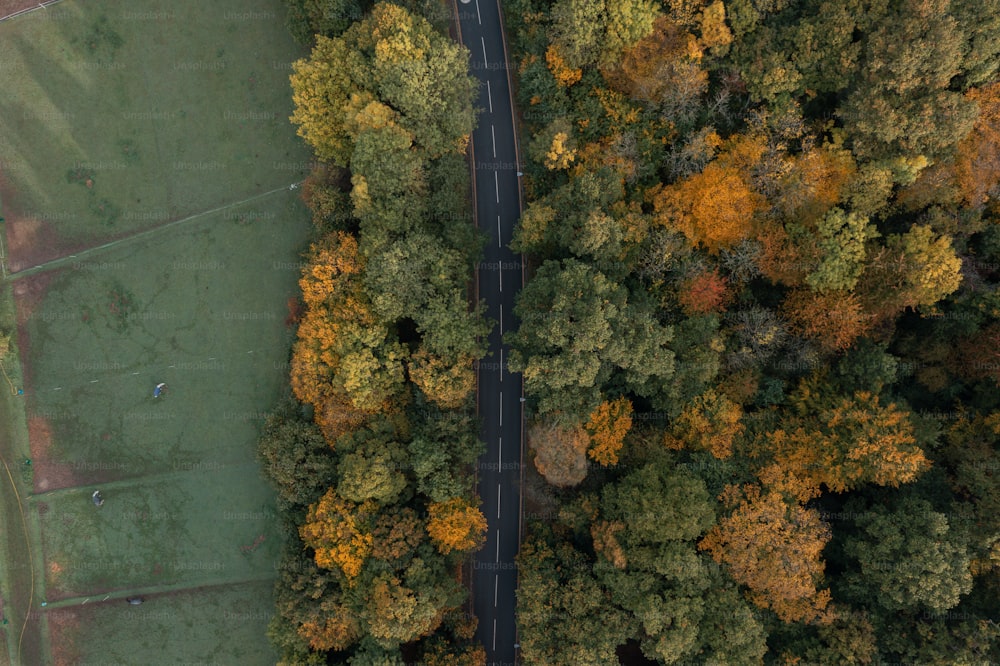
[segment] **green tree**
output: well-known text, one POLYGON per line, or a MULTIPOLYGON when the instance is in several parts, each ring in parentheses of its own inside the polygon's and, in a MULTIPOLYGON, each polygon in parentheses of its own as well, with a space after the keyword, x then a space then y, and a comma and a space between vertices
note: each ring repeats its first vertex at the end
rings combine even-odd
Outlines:
POLYGON ((878 504, 860 513, 856 523, 860 534, 847 540, 844 550, 857 562, 858 570, 847 574, 845 579, 855 597, 878 604, 891 611, 923 609, 939 612, 955 607, 972 588, 969 550, 963 536, 951 527, 947 516, 934 510, 928 501, 914 497, 905 497, 892 510, 878 504))
POLYGON ((354 24, 340 36, 332 39, 318 35, 310 59, 296 61, 291 78, 295 108, 292 119, 299 127, 299 133, 316 151, 319 158, 344 166, 350 165, 355 137, 350 128, 365 101, 378 99, 398 114, 398 122, 412 137, 417 148, 428 157, 464 150, 473 127, 472 99, 475 83, 467 72, 468 55, 464 48, 434 30, 430 23, 399 6, 380 2, 374 6, 368 16, 354 24))
POLYGON ((529 539, 524 542, 518 556, 520 578, 517 592, 519 632, 522 658, 526 664, 572 664, 584 666, 600 666, 617 661, 616 650, 625 640, 631 622, 627 614, 607 603, 607 593, 593 577, 588 560, 568 543, 559 543, 553 548, 540 539, 529 539))
POLYGON ((821 256, 819 264, 813 272, 806 276, 805 282, 816 291, 842 290, 850 290, 854 288, 862 272, 866 255, 866 242, 880 235, 866 217, 857 213, 845 213, 841 208, 832 208, 817 225, 817 245, 821 256))
POLYGON ((521 322, 520 328, 509 336, 513 349, 509 363, 511 371, 524 373, 527 391, 539 400, 539 413, 559 412, 575 416, 580 423, 600 402, 600 387, 616 370, 621 371, 626 384, 645 396, 660 390, 673 373, 673 354, 667 346, 672 337, 672 330, 658 323, 649 313, 628 304, 628 289, 610 281, 600 272, 583 263, 570 259, 562 263, 547 261, 521 293, 515 311, 521 322))
POLYGON ((303 507, 316 501, 335 480, 335 461, 328 444, 318 426, 301 418, 298 405, 290 400, 279 404, 265 421, 258 443, 258 453, 269 480, 276 490, 280 508, 303 507))

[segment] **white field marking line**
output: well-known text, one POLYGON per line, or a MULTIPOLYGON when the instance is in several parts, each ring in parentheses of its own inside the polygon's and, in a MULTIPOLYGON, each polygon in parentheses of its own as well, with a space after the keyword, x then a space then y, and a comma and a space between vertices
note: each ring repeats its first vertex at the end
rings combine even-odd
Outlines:
POLYGON ((495 176, 496 196, 496 203, 499 203, 499 188, 498 175, 498 171, 493 172, 495 176))
POLYGON ((481 37, 481 41, 484 59, 484 67, 488 66, 488 60, 486 52, 485 42, 484 37, 481 37))
POLYGON ((493 111, 492 99, 491 90, 491 86, 489 80, 487 80, 488 92, 489 110, 491 114, 493 111))
POLYGON ((493 157, 496 158, 496 146, 495 131, 495 127, 492 123, 491 126, 492 145, 493 149, 493 157))
POLYGON ((87 256, 120 245, 129 243, 148 236, 160 233, 175 226, 179 225, 263 198, 279 192, 288 190, 288 186, 282 186, 241 200, 189 215, 183 218, 171 221, 158 226, 139 231, 131 235, 83 250, 76 255, 60 257, 38 265, 11 273, 11 277, 15 280, 43 270, 47 270, 67 262, 71 258, 87 256))
POLYGON ((501 510, 500 506, 501 500, 501 484, 498 483, 498 502, 497 517, 499 520, 501 510))
POLYGON ((479 25, 481 25, 482 24, 479 6, 479 2, 480 1, 476 0, 477 18, 479 25))

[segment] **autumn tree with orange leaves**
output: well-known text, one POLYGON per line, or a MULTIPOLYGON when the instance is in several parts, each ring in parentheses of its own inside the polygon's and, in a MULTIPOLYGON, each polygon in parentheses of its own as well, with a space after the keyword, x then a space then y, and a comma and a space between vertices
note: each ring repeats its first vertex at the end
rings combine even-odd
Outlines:
POLYGON ((822 551, 831 537, 830 527, 821 520, 818 512, 787 501, 776 491, 763 491, 755 486, 746 486, 741 490, 731 487, 724 493, 724 500, 735 505, 735 510, 711 529, 698 545, 699 549, 708 552, 716 562, 725 564, 735 580, 749 588, 749 597, 755 605, 773 610, 785 622, 827 622, 825 611, 831 598, 829 589, 821 589, 825 565, 821 558, 822 551))
POLYGON ((375 502, 370 500, 356 504, 342 498, 332 488, 315 504, 310 506, 305 522, 298 530, 304 543, 314 549, 316 564, 321 567, 339 569, 350 582, 360 574, 363 563, 370 554, 373 542, 371 531, 376 507, 375 502))
POLYGON ((453 551, 466 552, 478 548, 485 541, 486 520, 481 511, 464 498, 457 497, 442 503, 433 503, 428 507, 429 517, 427 525, 427 532, 442 554, 447 554, 453 551))
POLYGON ((612 401, 604 401, 592 412, 585 427, 590 437, 590 444, 586 454, 601 466, 615 465, 618 461, 618 452, 624 444, 624 440, 632 425, 632 402, 623 397, 612 401))
POLYGON ((840 398, 824 409, 814 403, 810 410, 816 410, 816 415, 786 419, 781 428, 764 434, 757 445, 758 453, 765 461, 757 474, 765 486, 804 502, 819 496, 823 490, 839 493, 854 489, 866 483, 893 487, 912 482, 931 465, 917 442, 909 412, 892 403, 882 405, 878 396, 867 392, 857 392, 853 396, 840 398))
POLYGON ((674 184, 655 189, 651 192, 657 223, 681 231, 693 245, 703 247, 713 255, 749 236, 755 212, 764 205, 764 200, 750 180, 749 170, 763 154, 763 147, 756 139, 741 137, 731 142, 727 150, 701 172, 674 184))

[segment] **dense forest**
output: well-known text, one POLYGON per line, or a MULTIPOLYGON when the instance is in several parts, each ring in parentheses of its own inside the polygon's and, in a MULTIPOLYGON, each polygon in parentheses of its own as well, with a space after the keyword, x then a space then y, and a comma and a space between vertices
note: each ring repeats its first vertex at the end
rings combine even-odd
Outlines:
MULTIPOLYGON (((526 206, 512 246, 528 258, 531 278, 520 295, 509 366, 524 377, 530 421, 525 543, 519 557, 518 619, 523 663, 549 666, 627 664, 984 664, 1000 662, 1000 292, 1000 0, 504 0, 521 129, 526 206)), ((294 121, 318 163, 303 189, 317 229, 301 278, 302 302, 290 364, 291 394, 265 424, 260 457, 277 491, 288 536, 270 632, 286 663, 475 665, 485 659, 466 608, 461 565, 480 544, 485 523, 474 495, 474 462, 478 454, 474 368, 491 325, 468 293, 482 241, 472 224, 466 152, 477 101, 466 52, 448 36, 450 8, 433 0, 373 4, 356 0, 288 0, 291 31, 313 51, 293 68, 294 121)))
POLYGON ((520 557, 519 623, 525 664, 985 664, 1000 661, 1000 532, 997 442, 1000 438, 1000 209, 1000 82, 1000 3, 987 0, 713 0, 513 0, 504 4, 519 94, 528 202, 513 243, 535 269, 520 298, 510 369, 523 372, 532 415, 528 440, 537 474, 527 494, 528 535, 520 557))
POLYGON ((290 395, 267 420, 258 448, 264 468, 275 488, 286 533, 286 551, 278 571, 276 612, 268 631, 285 664, 349 663, 356 666, 422 663, 432 666, 471 666, 484 662, 483 648, 472 640, 476 625, 467 612, 462 566, 468 553, 481 545, 486 524, 474 493, 474 463, 481 450, 475 413, 475 362, 482 358, 489 325, 468 293, 482 244, 471 218, 469 170, 464 156, 474 122, 474 82, 468 73, 468 53, 448 38, 447 25, 430 24, 424 13, 441 22, 438 5, 358 4, 290 1, 292 32, 312 47, 311 56, 294 64, 291 84, 299 133, 313 149, 318 162, 302 189, 312 214, 317 236, 305 258, 300 282, 301 302, 293 311, 298 334, 290 358, 290 395))

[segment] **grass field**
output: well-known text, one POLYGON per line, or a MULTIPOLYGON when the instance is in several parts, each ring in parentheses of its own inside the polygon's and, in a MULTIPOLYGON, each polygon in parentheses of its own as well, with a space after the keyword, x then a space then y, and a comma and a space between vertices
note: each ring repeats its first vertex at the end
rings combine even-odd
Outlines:
POLYGON ((284 29, 282 4, 277 0, 220 0, 206 3, 195 0, 69 0, 6 22, 0 28, 0 163, 13 269, 40 262, 65 250, 181 217, 302 179, 308 154, 290 138, 289 117, 292 107, 287 79, 291 61, 301 54, 284 29))
POLYGON ((14 391, 0 377, 3 458, 12 474, 0 469, 3 529, 3 640, 13 663, 275 663, 264 634, 271 612, 271 584, 280 547, 273 496, 255 462, 255 442, 262 420, 284 387, 290 339, 287 300, 296 293, 300 254, 310 234, 307 210, 288 185, 302 179, 308 156, 289 123, 288 63, 302 54, 286 34, 281 0, 170 1, 69 0, 0 24, 0 171, 10 270, 56 261, 10 278, 0 296, 0 327, 16 326, 18 363, 5 362, 14 391), (143 606, 128 606, 123 598, 143 595, 143 606), (99 508, 90 500, 94 489, 106 500, 99 508), (168 388, 155 399, 152 388, 162 381, 168 388))

